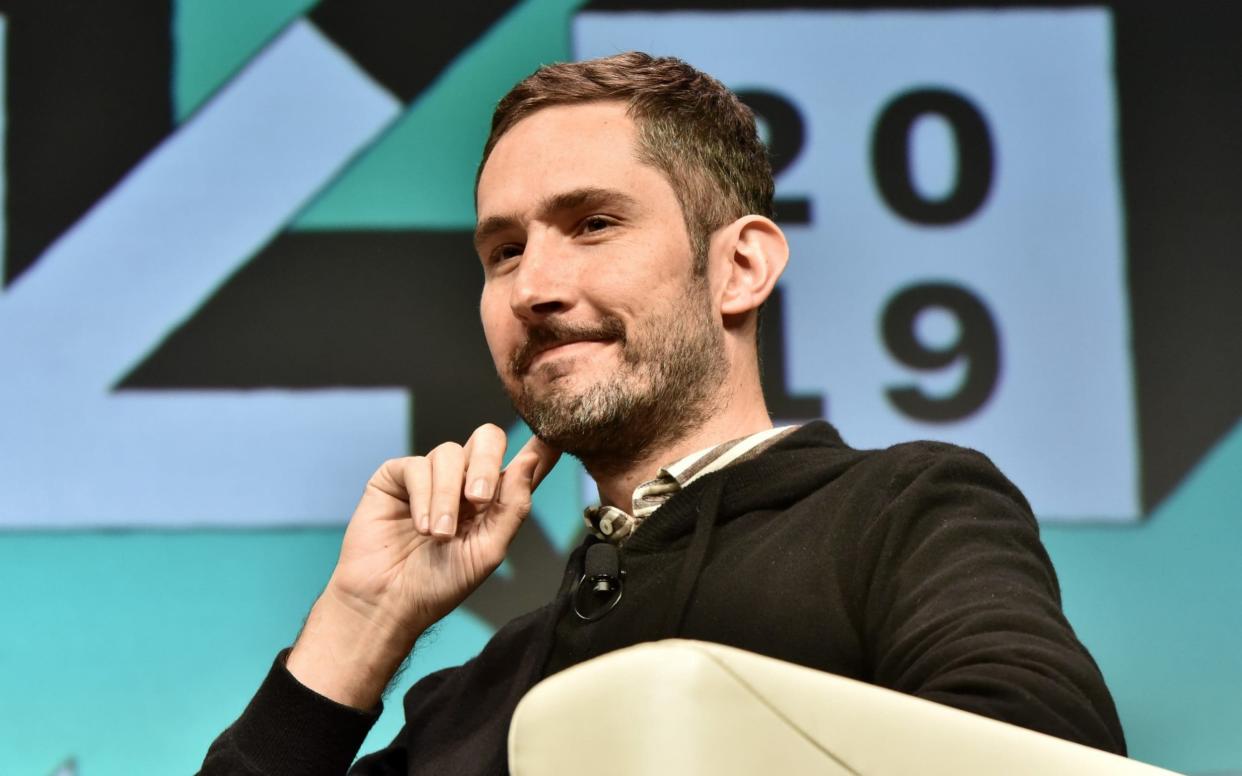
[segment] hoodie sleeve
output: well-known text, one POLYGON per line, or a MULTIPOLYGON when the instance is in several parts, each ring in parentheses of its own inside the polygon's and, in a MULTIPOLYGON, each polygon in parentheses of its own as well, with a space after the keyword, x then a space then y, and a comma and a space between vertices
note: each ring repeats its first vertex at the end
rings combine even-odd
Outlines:
POLYGON ((1024 497, 984 455, 951 446, 923 444, 893 448, 903 459, 890 482, 890 501, 863 537, 876 560, 864 612, 868 640, 873 646, 876 683, 930 700, 1124 755, 1125 742, 1114 705, 1097 665, 1077 638, 1062 611, 1059 588, 1051 562, 1040 541, 1037 523, 1024 497))
MULTIPOLYGON (((340 776, 346 773, 367 734, 380 715, 381 707, 364 711, 342 705, 318 694, 298 682, 284 666, 288 651, 284 649, 278 656, 261 686, 240 717, 215 740, 209 749, 200 772, 201 776, 295 776, 340 776)), ((366 771, 355 771, 359 776, 366 771)))

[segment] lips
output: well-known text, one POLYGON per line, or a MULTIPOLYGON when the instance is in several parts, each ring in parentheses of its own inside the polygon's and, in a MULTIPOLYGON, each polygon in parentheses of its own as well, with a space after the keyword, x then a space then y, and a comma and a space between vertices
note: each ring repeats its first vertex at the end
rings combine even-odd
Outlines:
POLYGON ((564 340, 546 344, 529 350, 520 352, 521 358, 517 360, 515 374, 522 375, 529 371, 535 363, 545 354, 569 346, 580 343, 605 343, 613 341, 609 339, 588 338, 564 340))
POLYGON ((541 349, 535 353, 531 360, 531 365, 540 360, 541 357, 551 352, 560 350, 565 347, 581 343, 606 343, 612 340, 586 339, 584 340, 574 340, 557 344, 541 349))
POLYGON ((510 372, 517 376, 525 375, 539 356, 553 349, 582 342, 595 342, 606 343, 615 341, 624 342, 624 324, 618 319, 609 317, 602 320, 596 325, 587 326, 550 320, 528 330, 528 337, 514 353, 510 361, 510 372))

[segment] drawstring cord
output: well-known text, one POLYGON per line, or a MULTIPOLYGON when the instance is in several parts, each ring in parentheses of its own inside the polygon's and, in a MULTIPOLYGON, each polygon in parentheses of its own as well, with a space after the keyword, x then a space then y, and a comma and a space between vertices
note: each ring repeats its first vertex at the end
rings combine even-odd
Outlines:
POLYGON ((680 636, 686 612, 707 557, 713 531, 716 523, 726 478, 717 476, 708 482, 703 499, 698 503, 694 531, 676 585, 664 632, 666 637, 680 636))

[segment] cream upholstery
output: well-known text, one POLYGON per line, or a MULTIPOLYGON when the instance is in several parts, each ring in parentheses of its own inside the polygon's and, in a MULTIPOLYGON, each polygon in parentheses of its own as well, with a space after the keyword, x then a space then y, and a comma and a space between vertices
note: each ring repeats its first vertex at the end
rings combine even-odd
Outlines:
POLYGON ((546 679, 527 694, 516 709, 509 732, 509 765, 513 776, 606 776, 625 774, 749 775, 822 774, 900 774, 1007 775, 1092 774, 1123 776, 1171 773, 1154 767, 903 694, 717 644, 680 640, 670 640, 634 646, 579 665, 546 679))

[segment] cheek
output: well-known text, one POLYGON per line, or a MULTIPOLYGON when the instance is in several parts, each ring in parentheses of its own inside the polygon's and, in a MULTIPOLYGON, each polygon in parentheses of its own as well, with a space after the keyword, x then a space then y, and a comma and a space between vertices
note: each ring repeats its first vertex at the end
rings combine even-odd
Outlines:
POLYGON ((507 305, 501 303, 494 294, 489 295, 485 289, 480 301, 480 317, 486 341, 494 362, 498 367, 506 361, 514 345, 513 321, 507 305))

